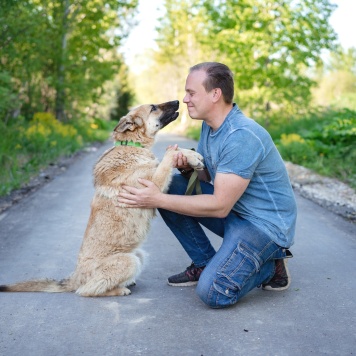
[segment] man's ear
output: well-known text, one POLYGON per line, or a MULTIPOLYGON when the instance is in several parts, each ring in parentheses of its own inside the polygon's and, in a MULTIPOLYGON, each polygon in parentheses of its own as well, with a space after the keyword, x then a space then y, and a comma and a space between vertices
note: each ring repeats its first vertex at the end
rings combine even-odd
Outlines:
POLYGON ((114 131, 120 132, 124 132, 128 130, 131 131, 133 131, 138 127, 142 126, 143 122, 143 120, 139 117, 125 116, 121 118, 119 124, 115 127, 114 131))
POLYGON ((221 98, 222 94, 222 90, 219 88, 215 88, 211 91, 213 92, 212 95, 213 93, 212 97, 214 102, 216 102, 221 98))

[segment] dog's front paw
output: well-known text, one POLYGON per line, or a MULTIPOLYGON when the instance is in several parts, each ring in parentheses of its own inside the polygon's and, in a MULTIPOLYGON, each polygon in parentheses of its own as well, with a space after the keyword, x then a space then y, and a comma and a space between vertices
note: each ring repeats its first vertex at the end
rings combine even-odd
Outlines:
POLYGON ((136 286, 136 282, 133 280, 131 281, 127 281, 125 285, 125 287, 131 287, 136 286))
POLYGON ((203 170, 205 166, 203 162, 203 156, 197 152, 192 150, 184 149, 180 148, 179 151, 181 151, 183 155, 187 158, 187 163, 193 168, 199 170, 203 170))
POLYGON ((123 287, 124 288, 120 288, 120 294, 118 295, 122 296, 126 296, 131 294, 131 290, 127 288, 123 287))

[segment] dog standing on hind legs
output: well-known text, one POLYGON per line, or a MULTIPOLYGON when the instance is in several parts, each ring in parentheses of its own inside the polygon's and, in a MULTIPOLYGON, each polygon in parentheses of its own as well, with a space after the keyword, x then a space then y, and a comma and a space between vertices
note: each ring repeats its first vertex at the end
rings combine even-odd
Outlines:
MULTIPOLYGON (((173 169, 172 164, 175 150, 167 150, 160 164, 151 151, 156 133, 178 117, 179 101, 172 101, 156 105, 141 105, 131 110, 126 116, 122 117, 112 134, 115 146, 104 153, 99 159, 94 168, 94 181, 95 191, 91 206, 91 212, 80 250, 75 271, 69 278, 58 281, 48 279, 24 281, 10 285, 0 285, 0 292, 74 292, 85 297, 127 295, 132 293, 127 287, 134 284, 135 280, 142 270, 144 254, 139 248, 145 239, 150 227, 150 220, 154 217, 155 209, 142 209, 121 207, 115 206, 116 197, 124 184, 139 188, 138 177, 153 181, 162 191, 166 191, 170 183, 173 169)), ((196 169, 203 169, 202 156, 194 151, 177 148, 185 155, 190 166, 196 169)))

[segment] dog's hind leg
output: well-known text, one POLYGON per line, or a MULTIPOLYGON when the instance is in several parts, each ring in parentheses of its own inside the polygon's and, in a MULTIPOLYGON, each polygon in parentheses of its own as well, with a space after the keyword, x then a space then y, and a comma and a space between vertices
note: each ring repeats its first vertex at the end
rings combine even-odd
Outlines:
POLYGON ((140 272, 142 268, 141 258, 131 253, 120 253, 106 258, 95 270, 88 281, 77 289, 76 293, 82 296, 89 297, 109 296, 126 295, 131 294, 131 291, 126 287, 135 280, 135 278, 140 272))
MULTIPOLYGON (((144 266, 147 256, 146 252, 140 249, 137 249, 132 252, 132 253, 139 258, 140 262, 139 269, 135 277, 136 278, 138 277, 142 270, 144 266)), ((134 278, 133 280, 126 281, 125 286, 128 287, 135 286, 136 284, 136 282, 134 278)))
POLYGON ((100 297, 113 296, 123 296, 130 295, 131 293, 130 289, 129 289, 125 287, 118 287, 100 295, 100 297))

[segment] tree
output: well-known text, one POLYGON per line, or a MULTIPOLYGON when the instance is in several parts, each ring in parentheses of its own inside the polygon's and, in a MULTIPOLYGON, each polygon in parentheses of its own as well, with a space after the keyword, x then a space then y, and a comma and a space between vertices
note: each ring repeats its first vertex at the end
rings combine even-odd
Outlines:
POLYGON ((77 110, 81 110, 91 102, 97 102, 104 92, 105 82, 113 78, 119 70, 122 63, 121 57, 116 53, 123 37, 127 35, 137 4, 137 0, 127 0, 118 2, 117 0, 55 0, 51 1, 39 0, 1 1, 0 30, 0 47, 2 52, 0 64, 0 71, 5 71, 10 74, 16 84, 19 93, 23 93, 21 112, 30 119, 34 111, 50 110, 56 113, 58 119, 64 120, 73 116, 77 110))
POLYGON ((91 100, 95 102, 103 92, 103 83, 112 78, 119 70, 122 62, 116 51, 122 39, 127 33, 127 23, 132 19, 133 11, 137 5, 137 0, 130 0, 119 2, 115 0, 106 1, 100 0, 84 0, 72 2, 67 1, 57 1, 53 10, 54 26, 57 31, 55 66, 58 74, 55 83, 57 90, 56 113, 63 112, 63 101, 64 91, 69 99, 72 96, 84 103, 91 100))
POLYGON ((337 51, 330 53, 329 62, 322 66, 318 80, 318 86, 314 91, 315 102, 320 105, 327 106, 334 106, 340 108, 348 108, 356 111, 356 48, 351 48, 345 51, 340 46, 337 51))
POLYGON ((132 90, 130 87, 128 80, 128 69, 126 66, 122 66, 120 72, 118 76, 116 92, 116 102, 114 107, 111 111, 110 116, 111 120, 119 121, 121 117, 127 114, 134 100, 134 95, 132 90))
POLYGON ((47 25, 46 17, 41 16, 41 10, 31 2, 9 1, 4 0, 0 2, 0 72, 7 74, 11 79, 8 83, 7 89, 17 93, 16 99, 18 106, 15 108, 10 106, 5 110, 0 119, 5 119, 20 111, 26 116, 35 106, 34 102, 40 102, 41 90, 41 85, 39 85, 41 69, 45 66, 47 59, 44 55, 47 52, 46 47, 47 42, 45 38, 47 25))
POLYGON ((255 0, 228 0, 224 1, 204 1, 204 6, 209 16, 209 21, 206 27, 206 36, 212 47, 219 53, 219 57, 233 69, 236 80, 236 94, 242 105, 249 108, 250 113, 254 115, 262 114, 274 107, 287 111, 299 110, 307 106, 311 98, 310 92, 313 82, 307 73, 307 69, 313 66, 319 59, 322 49, 332 49, 336 36, 328 21, 334 7, 328 0, 277 0, 273 1, 255 0))
POLYGON ((178 69, 184 68, 184 79, 189 66, 201 60, 206 61, 214 60, 226 63, 232 70, 235 77, 237 102, 252 116, 264 115, 276 108, 286 113, 299 111, 307 106, 311 98, 310 91, 314 83, 308 74, 308 70, 318 61, 322 50, 333 48, 336 36, 328 21, 334 7, 328 0, 277 0, 273 1, 257 0, 186 0, 182 1, 166 0, 167 14, 161 19, 158 58, 172 66, 172 78, 178 70, 181 78, 183 73, 178 69))
MULTIPOLYGON (((203 9, 196 6, 199 2, 195 0, 165 0, 164 4, 166 12, 159 21, 159 24, 157 28, 158 36, 157 40, 158 50, 145 53, 145 58, 151 58, 151 65, 136 78, 136 87, 139 92, 137 96, 142 102, 152 101, 157 103, 164 101, 182 99, 184 95, 184 86, 189 67, 209 56, 210 49, 199 43, 199 35, 203 30, 205 21, 204 16, 203 9)), ((181 124, 182 131, 188 125, 186 108, 180 108, 181 114, 177 122, 181 124)))

